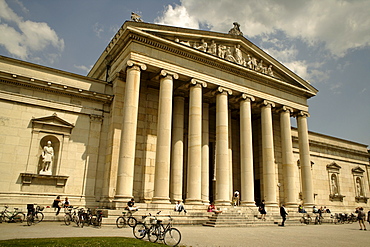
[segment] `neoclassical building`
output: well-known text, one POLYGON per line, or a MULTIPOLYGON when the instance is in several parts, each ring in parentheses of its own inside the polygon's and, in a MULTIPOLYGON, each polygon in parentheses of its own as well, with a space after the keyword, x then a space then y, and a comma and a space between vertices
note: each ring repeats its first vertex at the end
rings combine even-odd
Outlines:
POLYGON ((145 23, 138 20, 124 22, 86 77, 6 57, 0 56, 0 171, 2 175, 0 182, 0 204, 50 203, 57 195, 68 196, 75 204, 121 208, 134 196, 137 202, 160 205, 183 201, 188 205, 203 205, 213 201, 218 205, 230 205, 234 190, 240 191, 241 206, 252 207, 263 199, 268 207, 277 207, 281 202, 289 207, 321 205, 340 210, 369 206, 369 156, 367 145, 310 132, 308 128, 309 110, 307 100, 318 92, 309 82, 301 78, 244 37, 236 22, 228 34, 145 23), (296 121, 297 128, 291 128, 291 121, 296 121))

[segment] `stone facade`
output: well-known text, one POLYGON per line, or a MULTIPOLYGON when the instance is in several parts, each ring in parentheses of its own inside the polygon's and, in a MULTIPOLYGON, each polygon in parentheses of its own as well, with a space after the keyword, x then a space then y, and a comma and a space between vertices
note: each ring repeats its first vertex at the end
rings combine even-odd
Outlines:
POLYGON ((265 200, 266 206, 275 208, 282 202, 289 207, 321 205, 340 210, 345 210, 368 205, 369 187, 369 154, 365 145, 310 132, 307 126, 308 112, 307 99, 316 95, 317 90, 239 34, 241 30, 225 34, 157 25, 141 22, 127 21, 119 30, 87 76, 82 76, 0 56, 0 134, 0 171, 4 175, 0 183, 0 204, 21 205, 28 203, 50 204, 56 195, 68 196, 75 205, 114 207, 122 208, 131 197, 142 203, 165 205, 181 200, 190 205, 202 205, 214 200, 217 205, 230 206, 233 191, 240 190, 241 206, 254 208, 256 201, 265 200), (45 161, 41 155, 50 140, 54 156, 47 172, 41 170, 45 161), (291 128, 291 116, 297 120, 297 128, 291 128))

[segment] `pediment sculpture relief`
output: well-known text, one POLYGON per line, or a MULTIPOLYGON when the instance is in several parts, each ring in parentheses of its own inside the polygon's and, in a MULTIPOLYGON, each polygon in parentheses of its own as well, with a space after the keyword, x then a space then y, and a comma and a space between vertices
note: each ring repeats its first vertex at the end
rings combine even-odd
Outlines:
POLYGON ((191 45, 190 41, 186 41, 176 38, 175 40, 176 42, 193 48, 219 57, 226 60, 243 66, 250 69, 267 75, 274 76, 273 67, 272 65, 265 66, 264 62, 262 59, 258 61, 257 59, 249 54, 246 54, 246 57, 244 57, 241 49, 240 43, 232 47, 221 44, 217 44, 213 39, 209 45, 203 38, 199 43, 195 42, 191 45))

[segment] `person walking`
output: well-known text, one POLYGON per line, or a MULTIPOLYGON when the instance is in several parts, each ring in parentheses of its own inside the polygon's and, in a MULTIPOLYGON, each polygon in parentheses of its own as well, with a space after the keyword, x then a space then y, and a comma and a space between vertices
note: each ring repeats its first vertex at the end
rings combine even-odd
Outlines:
POLYGON ((285 227, 284 226, 284 224, 286 220, 286 215, 288 215, 288 214, 286 210, 284 205, 283 204, 280 208, 280 214, 282 218, 282 222, 279 226, 285 227))
POLYGON ((56 216, 59 214, 61 207, 62 202, 60 198, 60 196, 57 196, 56 200, 55 198, 52 205, 52 207, 57 209, 56 216))
POLYGON ((265 216, 266 218, 266 213, 267 213, 265 209, 265 202, 266 201, 262 200, 259 206, 259 209, 258 209, 261 215, 261 220, 265 221, 266 220, 265 216))

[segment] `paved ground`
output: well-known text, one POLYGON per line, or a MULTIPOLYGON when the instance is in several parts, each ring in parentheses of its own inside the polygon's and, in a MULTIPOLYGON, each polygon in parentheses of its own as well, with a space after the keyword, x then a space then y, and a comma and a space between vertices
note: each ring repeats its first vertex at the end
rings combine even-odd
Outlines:
MULTIPOLYGON (((176 226, 182 232, 182 239, 180 245, 185 246, 209 246, 213 247, 218 246, 275 246, 282 246, 286 247, 293 246, 323 246, 327 247, 354 246, 359 247, 366 246, 370 246, 370 227, 367 223, 368 231, 360 231, 357 223, 352 224, 336 225, 327 224, 319 225, 277 227, 279 226, 232 228, 217 228, 198 226, 176 226)), ((54 222, 42 222, 30 227, 23 223, 0 223, 0 239, 29 238, 56 237, 103 236, 112 236, 133 237, 132 228, 127 228, 119 229, 114 226, 104 226, 100 229, 92 227, 79 228, 74 226, 66 226, 62 223, 54 222)))

